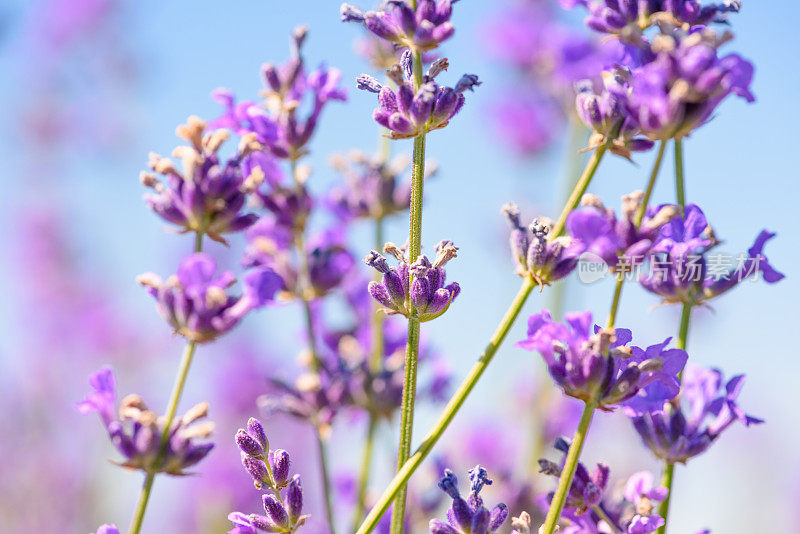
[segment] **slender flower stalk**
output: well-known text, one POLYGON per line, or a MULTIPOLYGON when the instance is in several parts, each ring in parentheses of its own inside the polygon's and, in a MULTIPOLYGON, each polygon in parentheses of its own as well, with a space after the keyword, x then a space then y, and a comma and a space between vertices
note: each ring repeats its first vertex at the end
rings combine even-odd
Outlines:
MULTIPOLYGON (((401 409, 401 422, 397 464, 398 472, 410 457, 414 415, 414 408, 416 396, 417 370, 419 351, 420 321, 413 313, 408 319, 408 337, 405 364, 405 375, 401 409)), ((422 214, 426 140, 424 131, 414 139, 412 163, 412 182, 409 221, 409 261, 414 262, 421 252, 422 214)), ((397 496, 392 515, 391 534, 401 534, 403 530, 407 490, 403 486, 397 496)), ((422 58, 420 49, 413 49, 413 70, 415 90, 419 90, 422 83, 422 58)), ((416 9, 414 1, 411 8, 416 9)))
MULTIPOLYGON (((671 498, 675 464, 671 462, 666 462, 662 473, 661 486, 667 489, 666 497, 660 504, 658 514, 665 520, 665 524, 658 529, 657 534, 665 534, 669 511, 671 498)), ((685 303, 682 309, 678 337, 676 344, 677 348, 684 350, 686 349, 690 319, 692 308, 691 304, 685 303)))
MULTIPOLYGON (((169 399, 163 431, 161 437, 159 453, 155 460, 153 468, 148 471, 145 477, 129 532, 131 534, 139 534, 149 500, 156 473, 156 468, 162 460, 166 450, 172 425, 194 355, 196 347, 196 341, 189 341, 186 345, 169 399)), ((203 233, 195 232, 194 252, 199 253, 202 249, 203 233)))
MULTIPOLYGON (((594 411, 597 407, 596 402, 587 402, 582 416, 567 455, 566 462, 562 471, 557 489, 549 507, 545 522, 541 530, 541 534, 554 534, 566 501, 567 494, 571 485, 587 432, 591 422, 594 411)), ((638 227, 643 219, 661 166, 665 146, 665 142, 661 142, 647 185, 643 201, 635 221, 638 227)), ((607 323, 607 329, 613 329, 615 325, 625 279, 624 272, 618 273, 607 323)), ((597 148, 596 154, 606 145, 597 148)), ((678 348, 684 349, 679 344, 678 348)))
POLYGON ((677 204, 683 209, 686 204, 685 195, 684 172, 683 149, 682 139, 678 138, 675 138, 674 142, 675 172, 675 179, 677 204))
POLYGON ((530 277, 526 277, 520 289, 480 357, 449 401, 441 414, 412 456, 404 463, 358 529, 356 534, 367 534, 373 531, 381 518, 400 491, 405 486, 412 475, 428 455, 449 425, 471 392, 501 346, 531 292, 536 284, 530 277))

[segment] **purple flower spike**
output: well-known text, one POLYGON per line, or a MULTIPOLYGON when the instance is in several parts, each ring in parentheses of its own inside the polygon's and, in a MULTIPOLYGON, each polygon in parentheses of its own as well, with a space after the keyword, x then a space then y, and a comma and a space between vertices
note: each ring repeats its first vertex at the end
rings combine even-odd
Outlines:
POLYGON ((669 463, 683 463, 707 450, 710 445, 729 427, 737 421, 747 426, 764 422, 747 414, 737 405, 736 400, 743 384, 744 375, 738 375, 724 383, 722 374, 719 370, 688 366, 684 374, 681 394, 679 402, 668 403, 660 410, 633 417, 632 421, 644 444, 658 457, 669 463))
POLYGON ((629 159, 632 152, 649 150, 653 146, 653 142, 639 136, 641 129, 635 117, 628 111, 627 104, 631 90, 631 71, 621 68, 603 72, 603 90, 599 93, 595 92, 593 83, 589 80, 578 82, 575 87, 577 93, 576 100, 577 113, 583 123, 594 132, 590 137, 588 149, 594 149, 606 143, 609 138, 613 140, 609 148, 611 152, 629 159))
MULTIPOLYGON (((446 68, 446 59, 445 63, 441 63, 424 76, 419 88, 415 90, 415 83, 409 69, 397 64, 387 71, 397 86, 396 90, 388 86, 382 86, 378 91, 379 108, 374 110, 373 117, 378 123, 389 130, 389 136, 393 139, 412 138, 447 126, 452 118, 460 111, 465 101, 464 91, 472 90, 481 83, 475 75, 464 75, 454 88, 439 86, 433 77, 446 68)), ((362 75, 359 79, 359 88, 372 92, 377 88, 376 81, 367 79, 362 75)))
POLYGON ((577 254, 589 253, 603 260, 609 267, 612 272, 619 272, 623 274, 644 261, 648 255, 662 227, 680 214, 678 207, 673 205, 664 205, 656 207, 648 207, 640 225, 636 225, 636 218, 641 206, 644 194, 639 190, 623 197, 621 217, 617 217, 613 210, 607 209, 596 196, 589 194, 585 195, 582 200, 583 207, 572 211, 567 218, 566 227, 570 235, 574 239, 572 247, 577 254))
MULTIPOLYGON (((402 178, 409 166, 409 158, 403 154, 386 163, 379 158, 372 158, 360 152, 355 152, 346 156, 339 156, 332 158, 332 166, 344 179, 345 183, 331 190, 326 201, 327 206, 344 221, 361 218, 378 219, 409 210, 411 192, 410 181, 402 178)), ((436 165, 426 161, 425 172, 426 179, 436 172, 436 165)))
POLYGON ((510 245, 516 268, 516 273, 521 276, 529 276, 541 286, 546 286, 553 282, 565 277, 575 269, 581 251, 572 246, 573 240, 565 236, 549 239, 549 235, 552 225, 549 219, 542 217, 535 219, 527 228, 522 226, 520 222, 520 213, 516 204, 510 203, 503 206, 502 212, 511 226, 510 245))
POLYGON ((446 312, 452 302, 460 292, 460 286, 454 282, 445 286, 446 275, 444 265, 457 256, 457 249, 450 240, 444 240, 435 246, 436 256, 432 264, 425 255, 420 255, 415 262, 410 264, 403 251, 390 242, 386 244, 383 251, 394 256, 399 265, 393 269, 389 267, 385 257, 373 250, 363 261, 383 274, 382 282, 370 282, 368 289, 371 296, 384 307, 383 311, 389 315, 398 314, 408 317, 413 315, 423 322, 437 318, 446 312))
POLYGON ((233 512, 227 517, 234 525, 228 534, 254 534, 282 532, 294 532, 305 523, 308 516, 302 515, 303 497, 299 474, 289 478, 289 454, 282 450, 269 451, 268 441, 263 432, 263 427, 257 419, 249 419, 247 429, 239 429, 235 439, 242 451, 242 462, 245 470, 253 476, 256 489, 266 488, 271 492, 261 496, 266 515, 252 514, 248 515, 240 512, 233 512), (269 465, 268 470, 265 458, 269 465))
MULTIPOLYGON (((115 381, 111 368, 106 367, 90 375, 89 381, 94 391, 82 402, 78 404, 78 410, 85 415, 97 410, 112 443, 125 460, 118 464, 126 468, 167 473, 173 475, 184 475, 187 469, 199 463, 215 446, 211 443, 196 443, 196 439, 209 438, 213 429, 213 423, 199 420, 206 418, 208 413, 208 403, 201 403, 188 410, 183 416, 173 421, 165 451, 160 458, 161 438, 164 431, 164 418, 149 409, 143 400, 137 395, 128 395, 122 400, 118 418, 115 414, 115 381)), ((101 528, 97 533, 117 531, 113 530, 106 531, 101 528)))
POLYGON ((170 159, 151 152, 149 166, 156 174, 142 171, 140 178, 142 184, 154 191, 144 197, 151 209, 160 217, 169 223, 178 226, 182 232, 194 232, 207 235, 215 241, 226 243, 223 234, 241 231, 252 225, 258 219, 255 214, 242 214, 247 198, 264 179, 264 168, 245 164, 245 160, 262 148, 253 135, 243 136, 237 155, 221 164, 217 151, 229 136, 225 130, 216 130, 204 134, 207 125, 197 117, 190 117, 185 125, 179 126, 176 133, 190 144, 174 149, 173 154, 182 159, 182 171, 178 170, 170 159), (163 175, 163 179, 159 179, 157 174, 163 175))
POLYGON ((342 22, 362 22, 367 30, 379 38, 398 45, 424 51, 432 50, 452 36, 455 30, 450 20, 452 13, 452 4, 458 0, 418 0, 415 10, 406 0, 392 0, 383 3, 381 10, 364 12, 349 4, 343 4, 340 10, 342 22))
MULTIPOLYGON (((610 469, 604 464, 598 463, 591 474, 583 464, 579 462, 564 505, 577 515, 581 515, 601 503, 603 494, 608 484, 610 469)), ((556 448, 565 455, 561 462, 557 465, 544 459, 540 460, 541 472, 559 478, 570 446, 563 438, 556 441, 556 448)), ((548 494, 548 502, 553 499, 554 491, 548 494)))
MULTIPOLYGON (((554 322, 546 310, 529 318, 527 339, 518 342, 516 346, 529 350, 536 350, 542 355, 555 382, 567 395, 588 402, 596 402, 601 409, 610 410, 636 396, 641 390, 656 380, 670 382, 681 369, 682 355, 670 353, 662 362, 661 356, 650 359, 632 357, 633 349, 625 346, 632 340, 631 332, 625 329, 603 330, 596 325, 593 330, 591 312, 565 314, 566 325, 554 322)), ((646 390, 647 401, 668 400, 675 396, 660 396, 672 393, 668 388, 660 389, 653 387, 646 390)), ((652 354, 652 348, 642 352, 642 354, 652 354)))
POLYGON ((120 534, 118 529, 116 525, 110 524, 105 524, 100 526, 95 534, 120 534))
MULTIPOLYGON (((323 65, 307 74, 301 51, 308 30, 302 26, 295 29, 292 36, 292 55, 284 65, 265 64, 262 68, 262 75, 265 87, 266 98, 263 106, 251 101, 236 102, 231 92, 224 89, 217 90, 212 96, 225 107, 223 114, 210 123, 215 127, 232 129, 237 135, 252 135, 265 149, 261 160, 269 163, 270 170, 275 170, 272 158, 296 159, 308 153, 306 147, 316 129, 321 113, 330 101, 347 101, 347 90, 338 86, 341 78, 341 71, 323 65), (310 109, 305 117, 299 116, 299 109, 310 109)), ((269 170, 262 168, 266 175, 269 170)))
POLYGON ((447 515, 447 522, 436 519, 430 521, 429 527, 432 534, 487 534, 495 532, 499 529, 508 517, 508 510, 505 504, 499 504, 490 511, 484 506, 483 501, 479 494, 484 485, 489 485, 493 482, 489 478, 486 469, 478 465, 469 471, 470 485, 470 492, 467 499, 462 498, 457 486, 458 482, 456 477, 451 470, 445 469, 444 474, 438 485, 453 501, 447 515))
POLYGON ((728 40, 728 35, 718 36, 712 29, 704 28, 687 34, 677 30, 671 33, 658 35, 653 41, 654 59, 633 72, 627 104, 628 112, 634 117, 643 134, 652 139, 665 139, 686 137, 694 130, 710 120, 720 103, 732 94, 751 102, 755 100, 749 89, 754 71, 753 65, 735 53, 719 57, 717 49, 728 40))
POLYGON ((695 205, 686 205, 684 217, 675 218, 662 228, 653 245, 650 260, 651 269, 648 275, 640 277, 640 283, 647 290, 662 297, 664 303, 688 303, 694 305, 702 304, 732 289, 748 278, 753 279, 760 274, 767 283, 775 283, 783 279, 784 275, 775 269, 763 253, 766 242, 776 235, 765 230, 760 233, 746 255, 741 253, 737 258, 713 253, 711 249, 718 244, 713 232, 700 208, 695 205))
POLYGON ((245 275, 244 294, 240 297, 228 296, 227 289, 236 281, 230 270, 216 275, 216 264, 211 257, 202 253, 195 253, 184 259, 179 266, 177 274, 164 281, 153 273, 142 274, 136 279, 157 301, 158 310, 172 327, 175 333, 198 343, 210 342, 232 329, 248 312, 261 306, 270 301, 281 286, 281 280, 271 269, 265 268, 254 269, 245 275))

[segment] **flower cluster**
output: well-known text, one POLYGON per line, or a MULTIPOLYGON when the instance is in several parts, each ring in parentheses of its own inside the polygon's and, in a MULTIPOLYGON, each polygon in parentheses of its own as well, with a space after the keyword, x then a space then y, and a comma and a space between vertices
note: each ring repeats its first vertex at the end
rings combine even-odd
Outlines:
POLYGON ((411 264, 403 251, 390 242, 385 245, 384 252, 394 256, 399 263, 395 269, 390 268, 385 257, 373 250, 363 261, 368 265, 374 268, 384 276, 381 283, 373 281, 368 286, 370 295, 384 307, 383 311, 388 314, 399 314, 407 317, 414 316, 422 322, 434 319, 446 312, 452 302, 460 292, 460 286, 454 282, 445 286, 446 274, 444 267, 446 263, 457 256, 457 249, 450 240, 443 240, 435 246, 436 256, 432 264, 426 255, 421 255, 411 264))
POLYGON ((718 242, 702 210, 694 204, 686 205, 684 216, 674 218, 662 227, 651 249, 652 274, 640 278, 641 285, 647 290, 661 297, 665 303, 686 303, 694 305, 704 303, 730 290, 749 276, 760 273, 766 282, 772 284, 784 279, 784 275, 772 267, 763 252, 765 243, 776 234, 762 230, 742 261, 732 270, 726 265, 716 262, 711 250, 718 242))
POLYGON ((225 130, 215 130, 205 133, 206 124, 197 117, 189 117, 187 124, 177 127, 177 134, 190 144, 177 147, 172 154, 182 160, 182 171, 178 170, 170 159, 151 152, 149 166, 153 171, 165 177, 162 182, 154 173, 142 172, 140 176, 141 183, 155 192, 145 195, 145 200, 153 211, 164 220, 179 227, 182 232, 195 232, 224 243, 223 234, 244 230, 255 222, 257 215, 250 213, 242 213, 248 196, 260 185, 264 178, 264 173, 244 164, 245 158, 262 148, 253 135, 247 135, 242 138, 237 155, 221 164, 218 151, 229 135, 225 130))
POLYGON ((658 457, 670 463, 683 463, 707 450, 710 445, 728 428, 737 421, 747 426, 764 422, 747 414, 737 405, 736 401, 744 382, 744 375, 738 375, 725 382, 722 373, 716 369, 707 369, 692 365, 687 367, 684 373, 680 399, 676 402, 666 403, 662 411, 653 411, 634 416, 632 421, 644 444, 648 448, 658 457))
POLYGON ((566 227, 569 233, 575 240, 575 246, 580 254, 590 253, 600 258, 615 272, 623 266, 627 267, 634 266, 638 260, 648 255, 662 227, 681 213, 675 205, 650 206, 641 214, 643 194, 640 190, 622 197, 621 217, 617 217, 613 210, 606 208, 598 197, 588 194, 582 198, 582 207, 571 212, 566 221, 566 227), (641 221, 636 220, 641 215, 641 221))
POLYGON ((454 88, 439 86, 435 80, 437 75, 448 68, 447 59, 441 59, 434 62, 423 77, 420 83, 416 86, 412 69, 412 55, 407 49, 402 55, 400 63, 388 70, 387 74, 396 85, 396 89, 383 85, 371 76, 364 74, 358 77, 358 88, 378 95, 379 108, 375 109, 373 117, 378 123, 388 129, 391 138, 398 139, 415 137, 447 126, 452 118, 460 111, 465 101, 464 91, 474 91, 474 87, 481 84, 476 75, 470 74, 463 75, 454 88))
POLYGON ((380 10, 363 12, 351 4, 342 4, 340 11, 342 22, 362 22, 368 31, 380 38, 398 45, 422 51, 434 49, 454 34, 454 26, 450 21, 452 14, 452 4, 458 0, 418 0, 413 8, 408 0, 388 0, 380 10))
POLYGON ((159 311, 176 333, 194 342, 205 343, 214 340, 234 327, 249 311, 263 306, 271 300, 280 287, 280 278, 269 268, 253 269, 244 276, 244 294, 238 297, 229 295, 226 290, 236 281, 230 270, 216 275, 217 264, 210 256, 197 252, 185 258, 179 266, 176 274, 165 281, 153 273, 144 273, 136 279, 157 301, 159 311))
POLYGON ((550 219, 542 217, 537 218, 526 228, 521 225, 519 208, 513 202, 503 206, 502 212, 511 227, 510 242, 511 253, 516 265, 516 273, 522 276, 531 276, 534 281, 542 287, 569 275, 576 267, 580 253, 573 245, 574 241, 570 237, 562 236, 550 238, 552 226, 550 219))
POLYGON ((683 350, 663 350, 668 341, 645 350, 626 346, 632 339, 631 331, 625 329, 603 330, 595 325, 593 333, 591 312, 578 312, 565 314, 566 325, 554 322, 546 310, 530 317, 528 325, 528 338, 517 343, 518 347, 539 352, 544 359, 553 378, 566 395, 580 399, 588 403, 595 403, 600 409, 609 410, 621 404, 636 412, 649 407, 661 408, 664 401, 675 397, 680 389, 677 374, 683 369, 687 356, 683 350))
POLYGON ((459 494, 457 477, 451 470, 446 469, 438 485, 452 500, 452 504, 447 514, 447 522, 436 519, 430 520, 430 533, 435 534, 487 534, 496 532, 502 525, 508 517, 508 510, 504 503, 498 504, 491 511, 484 506, 483 500, 479 495, 484 485, 491 485, 492 481, 488 476, 486 469, 478 465, 469 471, 470 487, 470 492, 466 500, 459 494))
MULTIPOLYGON (((402 154, 389 161, 376 157, 370 157, 360 152, 355 152, 347 156, 338 156, 331 159, 332 167, 344 178, 345 182, 331 190, 327 199, 328 207, 344 221, 361 218, 381 219, 405 211, 409 209, 411 192, 410 182, 401 180, 402 175, 408 170, 409 160, 402 154)), ((433 162, 426 162, 425 175, 426 179, 437 171, 433 162)))
POLYGON ((164 419, 149 409, 139 395, 129 395, 122 400, 119 410, 119 418, 115 415, 116 395, 116 384, 114 375, 109 367, 105 367, 89 376, 89 382, 93 390, 77 407, 82 414, 97 412, 106 428, 112 443, 125 460, 119 464, 123 467, 151 472, 161 472, 173 475, 184 475, 186 470, 201 461, 215 446, 211 443, 198 443, 194 440, 210 437, 214 425, 210 422, 198 422, 208 415, 208 403, 200 403, 189 410, 167 430, 164 419), (162 451, 162 436, 166 436, 166 444, 162 451))
MULTIPOLYGON (((575 515, 581 515, 600 504, 609 481, 610 468, 606 465, 598 462, 594 470, 590 473, 583 463, 579 463, 566 498, 566 507, 574 510, 575 515)), ((554 447, 565 455, 560 465, 545 459, 539 459, 540 472, 550 476, 560 477, 561 473, 570 445, 565 439, 560 438, 555 441, 554 447)), ((548 500, 552 500, 553 493, 548 494, 548 500)))
MULTIPOLYGON (((285 65, 279 66, 269 63, 262 66, 262 75, 265 87, 265 98, 263 105, 252 101, 245 101, 237 103, 232 93, 226 89, 218 89, 213 94, 214 99, 224 106, 224 113, 210 124, 217 128, 227 128, 239 135, 254 134, 256 139, 267 149, 268 154, 262 154, 257 162, 263 167, 274 168, 269 157, 296 159, 305 154, 307 144, 314 132, 320 116, 327 103, 334 101, 345 101, 347 97, 346 90, 337 86, 342 74, 336 69, 323 66, 307 74, 301 51, 307 35, 307 28, 301 25, 292 33, 292 55, 285 65), (310 111, 304 119, 298 114, 306 105, 310 106, 310 111)), ((267 173, 267 168, 262 168, 263 173, 267 173)))
POLYGON ((247 422, 247 428, 237 430, 235 441, 241 452, 243 466, 253 478, 256 488, 260 490, 265 488, 271 492, 262 495, 263 506, 266 515, 232 512, 228 517, 235 527, 228 534, 251 534, 283 532, 292 534, 305 523, 309 515, 302 515, 303 501, 303 491, 299 475, 290 476, 289 467, 290 461, 288 453, 282 449, 271 450, 263 427, 259 420, 252 418, 247 422))

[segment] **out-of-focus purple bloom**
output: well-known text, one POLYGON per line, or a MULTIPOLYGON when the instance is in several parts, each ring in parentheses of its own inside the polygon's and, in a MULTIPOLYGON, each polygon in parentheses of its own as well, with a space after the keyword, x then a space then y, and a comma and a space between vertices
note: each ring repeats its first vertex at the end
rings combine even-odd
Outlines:
POLYGON ((141 183, 155 192, 145 195, 145 199, 152 210, 164 220, 179 227, 182 232, 195 232, 207 235, 214 240, 225 243, 222 234, 244 230, 257 220, 256 214, 242 214, 247 198, 263 180, 265 174, 256 168, 245 169, 243 162, 246 157, 262 148, 252 135, 243 137, 236 156, 221 164, 217 152, 228 136, 227 132, 220 130, 204 133, 207 125, 197 117, 190 117, 185 125, 179 126, 176 133, 190 144, 175 148, 173 155, 181 159, 183 171, 179 171, 170 159, 151 152, 149 166, 155 172, 164 176, 163 182, 154 173, 142 172, 140 176, 141 183))
MULTIPOLYGON (((343 220, 347 221, 358 218, 380 219, 409 209, 411 192, 410 182, 401 178, 408 168, 409 160, 405 155, 398 156, 389 162, 384 161, 380 158, 372 158, 360 152, 355 152, 347 156, 338 156, 332 159, 331 164, 344 178, 345 183, 332 189, 327 198, 327 204, 331 210, 343 220)), ((426 162, 425 179, 435 173, 437 167, 431 162, 426 162)))
POLYGON ((662 410, 633 417, 632 421, 644 444, 658 457, 670 463, 684 463, 691 458, 702 453, 729 427, 738 421, 747 426, 764 422, 747 414, 737 405, 736 401, 744 382, 744 375, 737 375, 724 383, 722 373, 716 369, 706 369, 695 366, 688 366, 683 376, 682 390, 679 402, 667 403, 662 410))
POLYGON ((164 281, 153 273, 144 273, 136 279, 157 301, 158 310, 172 327, 175 333, 195 342, 203 343, 212 341, 231 329, 250 311, 266 305, 280 288, 282 280, 271 269, 262 267, 250 270, 245 274, 243 295, 238 297, 228 295, 227 290, 236 280, 229 270, 216 275, 217 263, 209 256, 202 253, 194 253, 184 259, 179 266, 177 274, 164 281))
POLYGON ((108 432, 111 442, 125 459, 119 466, 146 471, 164 472, 173 475, 184 475, 186 469, 200 462, 215 446, 211 443, 196 443, 194 439, 210 437, 214 425, 210 422, 197 422, 208 415, 208 403, 199 403, 172 423, 164 452, 159 456, 165 419, 152 412, 138 395, 129 395, 122 400, 119 411, 119 419, 109 414, 113 412, 116 400, 114 376, 110 368, 105 367, 90 375, 89 382, 94 390, 76 408, 85 415, 96 410, 108 432))
POLYGON ((432 50, 454 34, 454 26, 450 21, 452 13, 452 4, 458 0, 419 0, 413 8, 407 0, 390 0, 383 3, 380 10, 363 12, 354 6, 344 3, 340 9, 342 21, 363 23, 367 30, 381 39, 403 46, 423 51, 432 50))
MULTIPOLYGON (((566 497, 565 506, 573 511, 576 515, 580 515, 601 503, 604 492, 608 484, 610 471, 607 465, 598 463, 591 474, 582 463, 578 463, 573 480, 566 497)), ((540 472, 557 478, 561 476, 561 472, 570 446, 566 439, 560 438, 555 441, 555 448, 563 453, 564 457, 561 463, 557 464, 545 459, 539 460, 540 472)), ((552 500, 554 492, 548 494, 548 501, 552 500)))
POLYGON ((329 369, 325 363, 321 361, 318 372, 314 373, 305 373, 298 377, 293 385, 276 378, 270 379, 270 391, 258 398, 258 405, 266 414, 282 413, 304 421, 316 428, 326 436, 330 431, 331 425, 335 416, 347 400, 347 388, 346 377, 342 376, 339 369, 329 369))
POLYGON ((448 66, 446 58, 433 63, 417 90, 410 69, 411 53, 405 52, 400 62, 405 66, 397 65, 388 71, 389 77, 397 84, 397 89, 380 84, 377 80, 367 75, 358 76, 358 88, 370 92, 377 93, 380 107, 374 110, 373 118, 381 125, 389 130, 389 136, 393 139, 410 138, 445 127, 460 110, 465 102, 465 90, 474 91, 474 87, 481 84, 476 75, 468 74, 463 75, 454 88, 438 86, 434 77, 448 66))
POLYGON ((637 191, 622 197, 621 217, 618 218, 614 211, 605 207, 597 196, 590 194, 584 195, 581 208, 572 211, 567 218, 566 227, 570 236, 574 239, 572 247, 577 254, 590 253, 602 259, 613 272, 628 269, 643 262, 650 251, 662 227, 680 214, 678 207, 673 205, 648 206, 640 225, 635 222, 641 206, 644 193, 637 191))
MULTIPOLYGON (((595 402, 600 409, 609 410, 632 399, 641 389, 656 380, 669 382, 671 377, 667 375, 676 369, 673 358, 678 362, 681 356, 677 354, 668 354, 669 360, 666 366, 661 354, 650 359, 643 359, 651 354, 643 350, 641 358, 632 358, 633 348, 625 347, 632 339, 631 331, 625 329, 603 330, 596 326, 591 331, 592 321, 591 312, 578 312, 566 314, 564 319, 568 325, 553 322, 547 310, 530 317, 528 325, 528 338, 517 343, 520 348, 537 351, 542 355, 555 382, 567 395, 588 402, 595 402)), ((659 393, 669 395, 669 389, 648 391, 647 400, 656 400, 659 393)), ((670 400, 669 396, 664 396, 661 400, 670 400)))
POLYGON ((262 423, 252 417, 248 422, 247 429, 241 429, 237 432, 235 440, 241 451, 243 467, 253 476, 257 489, 267 488, 271 492, 262 496, 265 515, 232 512, 227 518, 235 525, 228 534, 251 534, 283 532, 294 532, 305 523, 309 515, 302 515, 303 501, 303 492, 299 475, 289 476, 289 454, 282 450, 271 451, 262 423))
POLYGON ((504 503, 498 504, 491 511, 484 506, 483 500, 479 494, 484 485, 491 485, 493 481, 488 478, 487 470, 478 465, 469 471, 470 485, 470 492, 466 500, 461 496, 457 486, 458 482, 456 477, 451 470, 445 469, 444 475, 438 485, 453 501, 447 515, 447 522, 436 519, 430 520, 430 533, 435 534, 487 534, 495 532, 499 529, 508 517, 508 510, 504 503))
POLYGON ((652 512, 652 501, 658 502, 662 501, 667 497, 669 490, 663 486, 655 487, 653 474, 648 471, 641 471, 631 475, 625 485, 624 492, 624 496, 626 500, 634 504, 637 516, 650 516, 652 512))
POLYGON ((297 159, 307 153, 306 146, 315 130, 320 114, 329 101, 346 101, 346 89, 338 87, 341 76, 340 70, 323 66, 309 73, 305 72, 301 51, 308 29, 302 26, 295 29, 292 35, 292 55, 286 64, 276 67, 272 62, 262 66, 262 74, 267 94, 263 106, 249 100, 237 103, 232 93, 225 89, 217 89, 212 96, 225 107, 224 114, 211 123, 214 127, 231 129, 238 135, 255 134, 257 140, 275 157, 297 159), (310 110, 304 119, 297 116, 306 106, 310 106, 310 110))
POLYGON ((345 238, 342 228, 334 227, 314 236, 305 243, 305 259, 301 260, 307 263, 310 287, 300 288, 296 251, 290 248, 293 237, 292 230, 273 217, 263 217, 246 233, 248 242, 243 259, 243 266, 270 269, 279 275, 282 298, 299 298, 312 299, 323 296, 333 289, 339 286, 354 266, 355 260, 345 246, 345 238))
POLYGON ((384 257, 374 250, 364 259, 365 263, 384 275, 382 282, 370 282, 368 287, 370 295, 384 307, 383 311, 388 314, 398 314, 408 317, 413 315, 423 322, 432 320, 446 312, 452 302, 460 292, 460 286, 454 282, 445 286, 446 274, 444 267, 446 263, 457 256, 457 249, 450 240, 443 240, 435 246, 436 256, 432 264, 423 253, 412 264, 402 251, 392 243, 387 243, 383 251, 394 256, 398 262, 398 266, 392 270, 384 257))
POLYGON ((549 239, 549 234, 553 226, 548 218, 541 217, 536 219, 526 228, 521 225, 519 208, 513 203, 509 203, 503 206, 502 211, 510 225, 512 229, 510 236, 510 246, 516 269, 516 273, 522 276, 530 276, 537 284, 544 286, 565 277, 575 269, 581 251, 577 250, 573 247, 571 238, 562 236, 549 239))
POLYGON ((656 58, 632 72, 627 110, 634 118, 642 133, 651 139, 665 139, 685 137, 709 120, 721 102, 731 94, 744 98, 748 103, 756 100, 749 90, 755 67, 736 53, 719 57, 717 49, 730 38, 727 34, 720 37, 712 30, 705 28, 687 34, 677 31, 656 35, 651 46, 656 58))
POLYGON ((110 524, 105 524, 100 526, 95 534, 120 534, 118 529, 116 525, 110 524))
POLYGON ((563 112, 561 107, 552 99, 532 90, 523 90, 508 93, 497 98, 496 102, 492 104, 490 114, 499 132, 514 149, 523 154, 529 154, 538 153, 550 146, 561 130, 560 124, 563 120, 563 112))
POLYGON ((776 235, 765 230, 761 231, 746 255, 742 254, 736 259, 738 264, 734 264, 733 259, 720 254, 712 254, 710 249, 718 243, 702 211, 698 206, 691 204, 686 206, 684 216, 675 218, 663 226, 651 249, 651 274, 640 278, 640 283, 645 289, 662 297, 665 303, 678 303, 701 304, 730 290, 749 277, 757 277, 759 272, 767 283, 775 283, 783 279, 784 275, 772 267, 763 251, 766 242, 776 235))
POLYGON ((640 35, 642 31, 660 21, 666 20, 678 24, 692 26, 701 26, 716 22, 725 23, 727 13, 737 13, 741 7, 741 0, 728 0, 710 3, 704 6, 700 0, 619 0, 606 1, 600 0, 558 0, 563 7, 570 9, 578 5, 586 7, 589 13, 585 21, 588 27, 599 32, 619 35, 629 38, 640 35))
POLYGON ((599 93, 595 91, 594 84, 589 79, 576 83, 577 96, 576 101, 577 113, 582 122, 594 132, 590 138, 588 149, 596 148, 604 144, 611 138, 610 151, 616 154, 629 159, 632 152, 649 150, 655 144, 650 140, 639 136, 642 132, 636 117, 629 112, 627 105, 631 91, 631 74, 629 70, 621 67, 603 73, 603 88, 599 93))

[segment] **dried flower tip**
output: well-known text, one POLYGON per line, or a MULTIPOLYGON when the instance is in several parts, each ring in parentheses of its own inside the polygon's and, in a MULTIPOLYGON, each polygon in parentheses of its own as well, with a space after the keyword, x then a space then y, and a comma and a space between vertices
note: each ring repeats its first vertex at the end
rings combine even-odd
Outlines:
POLYGON ((356 78, 357 83, 357 87, 359 90, 363 90, 374 93, 379 93, 383 87, 381 83, 373 77, 369 75, 365 74, 361 74, 356 78))
POLYGON ((203 120, 193 114, 187 120, 186 124, 179 125, 175 130, 176 135, 190 143, 196 150, 201 151, 203 147, 202 144, 202 137, 206 124, 203 120))

